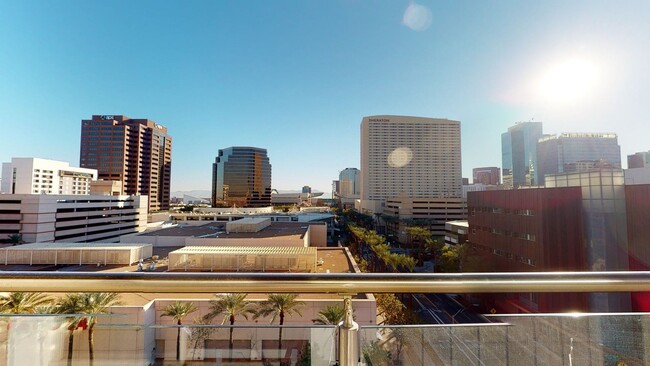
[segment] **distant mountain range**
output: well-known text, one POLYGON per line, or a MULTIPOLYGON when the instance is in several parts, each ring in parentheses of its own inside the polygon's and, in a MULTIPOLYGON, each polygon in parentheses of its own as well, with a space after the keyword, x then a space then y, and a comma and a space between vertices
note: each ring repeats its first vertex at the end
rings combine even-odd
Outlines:
POLYGON ((188 191, 179 191, 171 192, 171 197, 183 198, 185 194, 186 195, 199 198, 205 198, 209 199, 211 196, 211 191, 209 190, 190 190, 188 191))

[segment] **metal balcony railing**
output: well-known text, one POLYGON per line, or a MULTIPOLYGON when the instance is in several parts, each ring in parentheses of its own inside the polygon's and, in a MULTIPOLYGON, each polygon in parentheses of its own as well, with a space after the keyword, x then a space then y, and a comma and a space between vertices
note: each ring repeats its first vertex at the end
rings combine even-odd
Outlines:
POLYGON ((491 293, 524 292, 625 292, 650 291, 650 272, 645 271, 631 272, 552 272, 417 274, 352 273, 348 274, 270 273, 217 273, 131 272, 48 272, 24 271, 0 272, 0 291, 51 292, 87 292, 196 293, 231 292, 236 293, 268 293, 272 292, 348 294, 363 293, 491 293))
MULTIPOLYGON (((180 293, 275 293, 338 294, 343 298, 346 318, 338 327, 337 359, 340 365, 357 365, 362 359, 359 340, 360 326, 353 320, 352 296, 359 293, 480 293, 579 292, 586 293, 650 291, 650 272, 559 272, 537 273, 473 273, 451 274, 334 274, 216 273, 94 272, 90 273, 70 272, 0 272, 0 292, 61 292, 180 293)), ((513 347, 509 341, 513 336, 508 334, 508 330, 489 330, 490 335, 487 330, 476 330, 476 340, 463 341, 463 357, 469 357, 478 351, 478 364, 484 364, 481 358, 487 357, 485 347, 481 356, 481 343, 501 337, 507 341, 506 356, 490 354, 496 361, 500 357, 512 357, 507 347, 513 347)), ((590 344, 589 338, 570 337, 568 349, 572 352, 574 345, 582 345, 591 359, 594 353, 589 350, 608 346, 616 342, 606 337, 603 344, 590 344)), ((448 333, 450 342, 460 342, 461 331, 448 330, 439 331, 448 333)), ((439 333, 412 330, 424 339, 439 339, 439 333)), ((423 363, 430 346, 423 343, 421 349, 423 363)), ((535 351, 534 359, 546 356, 535 351)), ((459 355, 452 352, 457 349, 452 347, 448 356, 459 355)), ((568 353, 570 357, 578 357, 576 353, 568 353)), ((557 329, 565 326, 560 321, 557 329)), ((547 335, 532 334, 539 338, 547 335)), ((638 324, 641 320, 635 320, 632 324, 638 324)), ((539 329, 532 325, 533 332, 539 329)))

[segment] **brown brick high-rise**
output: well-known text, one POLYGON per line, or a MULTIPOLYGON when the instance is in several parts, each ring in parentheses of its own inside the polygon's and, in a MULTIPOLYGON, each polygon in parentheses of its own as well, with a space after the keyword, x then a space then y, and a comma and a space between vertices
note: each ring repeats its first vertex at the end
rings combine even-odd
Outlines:
POLYGON ((82 120, 81 133, 80 160, 80 167, 98 169, 98 179, 111 180, 119 180, 123 182, 123 194, 134 195, 149 195, 149 211, 169 210, 170 189, 172 137, 167 134, 167 128, 148 119, 133 119, 120 115, 93 115, 91 120, 82 120))

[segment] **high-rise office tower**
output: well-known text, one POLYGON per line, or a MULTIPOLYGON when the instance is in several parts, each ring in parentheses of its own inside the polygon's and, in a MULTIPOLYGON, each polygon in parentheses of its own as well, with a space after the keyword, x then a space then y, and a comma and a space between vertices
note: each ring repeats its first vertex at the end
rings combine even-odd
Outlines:
POLYGON ((360 173, 359 169, 353 168, 346 168, 339 173, 339 190, 337 193, 340 197, 353 198, 358 198, 360 194, 360 173))
POLYGON ((213 165, 212 194, 212 207, 224 206, 253 207, 265 207, 271 205, 271 167, 266 149, 251 147, 231 147, 224 149, 220 149, 213 165))
POLYGON ((650 165, 650 150, 645 152, 638 152, 634 154, 627 156, 627 169, 644 168, 650 165))
POLYGON ((149 211, 169 210, 170 189, 172 137, 167 134, 167 128, 148 119, 134 119, 121 115, 93 115, 91 120, 82 120, 80 158, 80 167, 98 169, 98 179, 122 181, 122 194, 131 195, 147 195, 149 199, 149 211))
POLYGON ((569 172, 587 171, 594 168, 621 168, 621 154, 617 139, 617 135, 612 133, 564 133, 558 136, 549 135, 539 140, 537 148, 537 160, 538 164, 537 171, 540 178, 539 184, 543 186, 545 175, 569 172))
POLYGON ((513 126, 509 127, 507 132, 503 133, 501 138, 502 144, 502 172, 504 185, 511 186, 515 188, 522 186, 533 185, 539 185, 539 180, 536 173, 537 167, 537 143, 543 134, 542 122, 519 122, 513 126))
POLYGON ((446 119, 383 115, 364 117, 361 124, 361 210, 374 213, 383 211, 386 199, 399 197, 416 198, 461 198, 462 192, 460 122, 446 119))
POLYGON ((496 185, 500 184, 500 168, 496 167, 481 167, 479 168, 473 168, 473 184, 481 183, 487 185, 496 185))

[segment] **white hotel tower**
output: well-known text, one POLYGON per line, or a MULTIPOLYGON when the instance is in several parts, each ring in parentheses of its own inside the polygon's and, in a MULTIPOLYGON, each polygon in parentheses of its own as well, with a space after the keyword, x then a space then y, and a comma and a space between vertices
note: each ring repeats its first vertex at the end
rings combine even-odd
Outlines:
POLYGON ((381 213, 412 219, 423 218, 441 222, 431 226, 432 231, 444 230, 444 222, 463 218, 461 154, 460 129, 460 122, 452 120, 403 116, 380 115, 364 117, 361 123, 361 198, 358 209, 369 214, 381 213))
POLYGON ((2 163, 2 182, 0 188, 0 192, 6 194, 38 194, 73 195, 88 195, 90 192, 90 182, 96 180, 98 173, 96 169, 92 169, 72 167, 66 162, 28 157, 30 158, 12 158, 11 162, 2 163))

